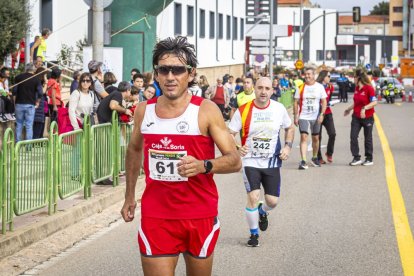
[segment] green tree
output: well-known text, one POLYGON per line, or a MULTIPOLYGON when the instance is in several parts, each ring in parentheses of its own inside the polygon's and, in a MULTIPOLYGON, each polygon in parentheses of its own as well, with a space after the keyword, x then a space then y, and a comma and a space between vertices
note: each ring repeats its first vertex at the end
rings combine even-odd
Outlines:
POLYGON ((370 15, 389 15, 389 2, 381 1, 383 2, 381 2, 374 6, 372 10, 370 11, 370 15))
POLYGON ((25 0, 9 0, 5 1, 1 1, 0 8, 0 63, 3 63, 4 57, 9 54, 15 51, 17 43, 24 37, 29 26, 30 15, 25 6, 25 0))

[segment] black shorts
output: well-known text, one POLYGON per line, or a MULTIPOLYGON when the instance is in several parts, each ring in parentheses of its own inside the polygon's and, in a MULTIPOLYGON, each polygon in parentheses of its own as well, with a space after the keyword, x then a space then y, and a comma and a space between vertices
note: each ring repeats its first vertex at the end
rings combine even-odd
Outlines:
POLYGON ((281 184, 280 169, 279 167, 273 168, 263 168, 247 167, 243 167, 243 177, 245 185, 246 190, 248 193, 254 190, 260 189, 261 184, 263 186, 265 194, 266 194, 278 197, 280 196, 280 188, 281 184))

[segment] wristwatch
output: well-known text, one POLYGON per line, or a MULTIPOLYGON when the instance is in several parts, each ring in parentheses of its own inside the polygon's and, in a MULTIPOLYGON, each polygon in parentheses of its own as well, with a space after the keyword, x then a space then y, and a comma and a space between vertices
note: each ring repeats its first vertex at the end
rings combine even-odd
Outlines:
POLYGON ((292 148, 292 142, 285 142, 285 146, 287 146, 291 148, 292 148))
POLYGON ((213 166, 212 162, 208 160, 204 160, 204 167, 206 171, 205 170, 204 174, 207 174, 212 170, 213 166))

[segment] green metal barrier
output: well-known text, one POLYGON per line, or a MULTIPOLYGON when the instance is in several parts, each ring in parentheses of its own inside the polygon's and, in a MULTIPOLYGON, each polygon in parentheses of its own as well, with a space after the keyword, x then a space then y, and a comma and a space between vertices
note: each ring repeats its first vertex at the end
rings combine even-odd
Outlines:
POLYGON ((16 215, 21 215, 38 209, 47 206, 52 184, 48 179, 48 170, 51 170, 48 156, 51 149, 49 138, 40 139, 21 141, 16 144, 15 153, 15 168, 16 170, 14 182, 15 190, 14 211, 16 215))
POLYGON ((91 180, 97 182, 112 177, 114 186, 119 185, 119 173, 121 169, 125 171, 125 155, 127 146, 130 140, 133 125, 119 125, 117 111, 112 113, 112 123, 91 126, 89 117, 84 118, 84 130, 78 130, 63 134, 59 136, 57 122, 52 122, 50 128, 50 138, 22 141, 15 145, 13 132, 11 128, 7 129, 4 135, 2 150, 0 154, 0 214, 2 226, 2 234, 6 233, 7 224, 10 230, 13 231, 13 216, 25 214, 44 207, 48 205, 49 216, 57 211, 57 203, 58 197, 63 199, 83 189, 85 198, 91 197, 91 180))
POLYGON ((80 129, 59 135, 56 154, 57 158, 56 162, 58 171, 57 176, 57 183, 59 198, 64 199, 84 189, 84 181, 82 181, 84 177, 83 169, 84 165, 84 151, 82 151, 83 147, 83 130, 80 129))
POLYGON ((124 172, 126 169, 125 165, 125 161, 126 153, 129 142, 130 142, 133 129, 133 125, 131 124, 125 123, 121 123, 120 126, 120 135, 121 133, 120 140, 120 167, 120 171, 124 172))
POLYGON ((11 128, 9 128, 5 131, 3 139, 1 165, 0 193, 2 230, 2 234, 6 234, 7 225, 9 225, 9 231, 13 231, 13 212, 12 203, 14 200, 14 187, 13 182, 15 170, 14 155, 14 134, 11 128))
POLYGON ((95 125, 91 127, 90 137, 90 141, 91 165, 92 181, 96 183, 109 178, 113 175, 113 150, 115 141, 114 141, 112 125, 111 123, 105 123, 103 124, 95 125))

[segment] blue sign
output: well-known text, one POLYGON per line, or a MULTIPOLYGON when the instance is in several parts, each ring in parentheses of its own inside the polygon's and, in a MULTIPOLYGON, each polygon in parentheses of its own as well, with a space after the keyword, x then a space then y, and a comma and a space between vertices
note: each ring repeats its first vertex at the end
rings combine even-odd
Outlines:
POLYGON ((260 54, 257 54, 255 57, 255 61, 260 63, 264 61, 264 55, 260 54))
POLYGON ((366 64, 365 67, 367 70, 371 70, 371 65, 370 64, 366 64))

